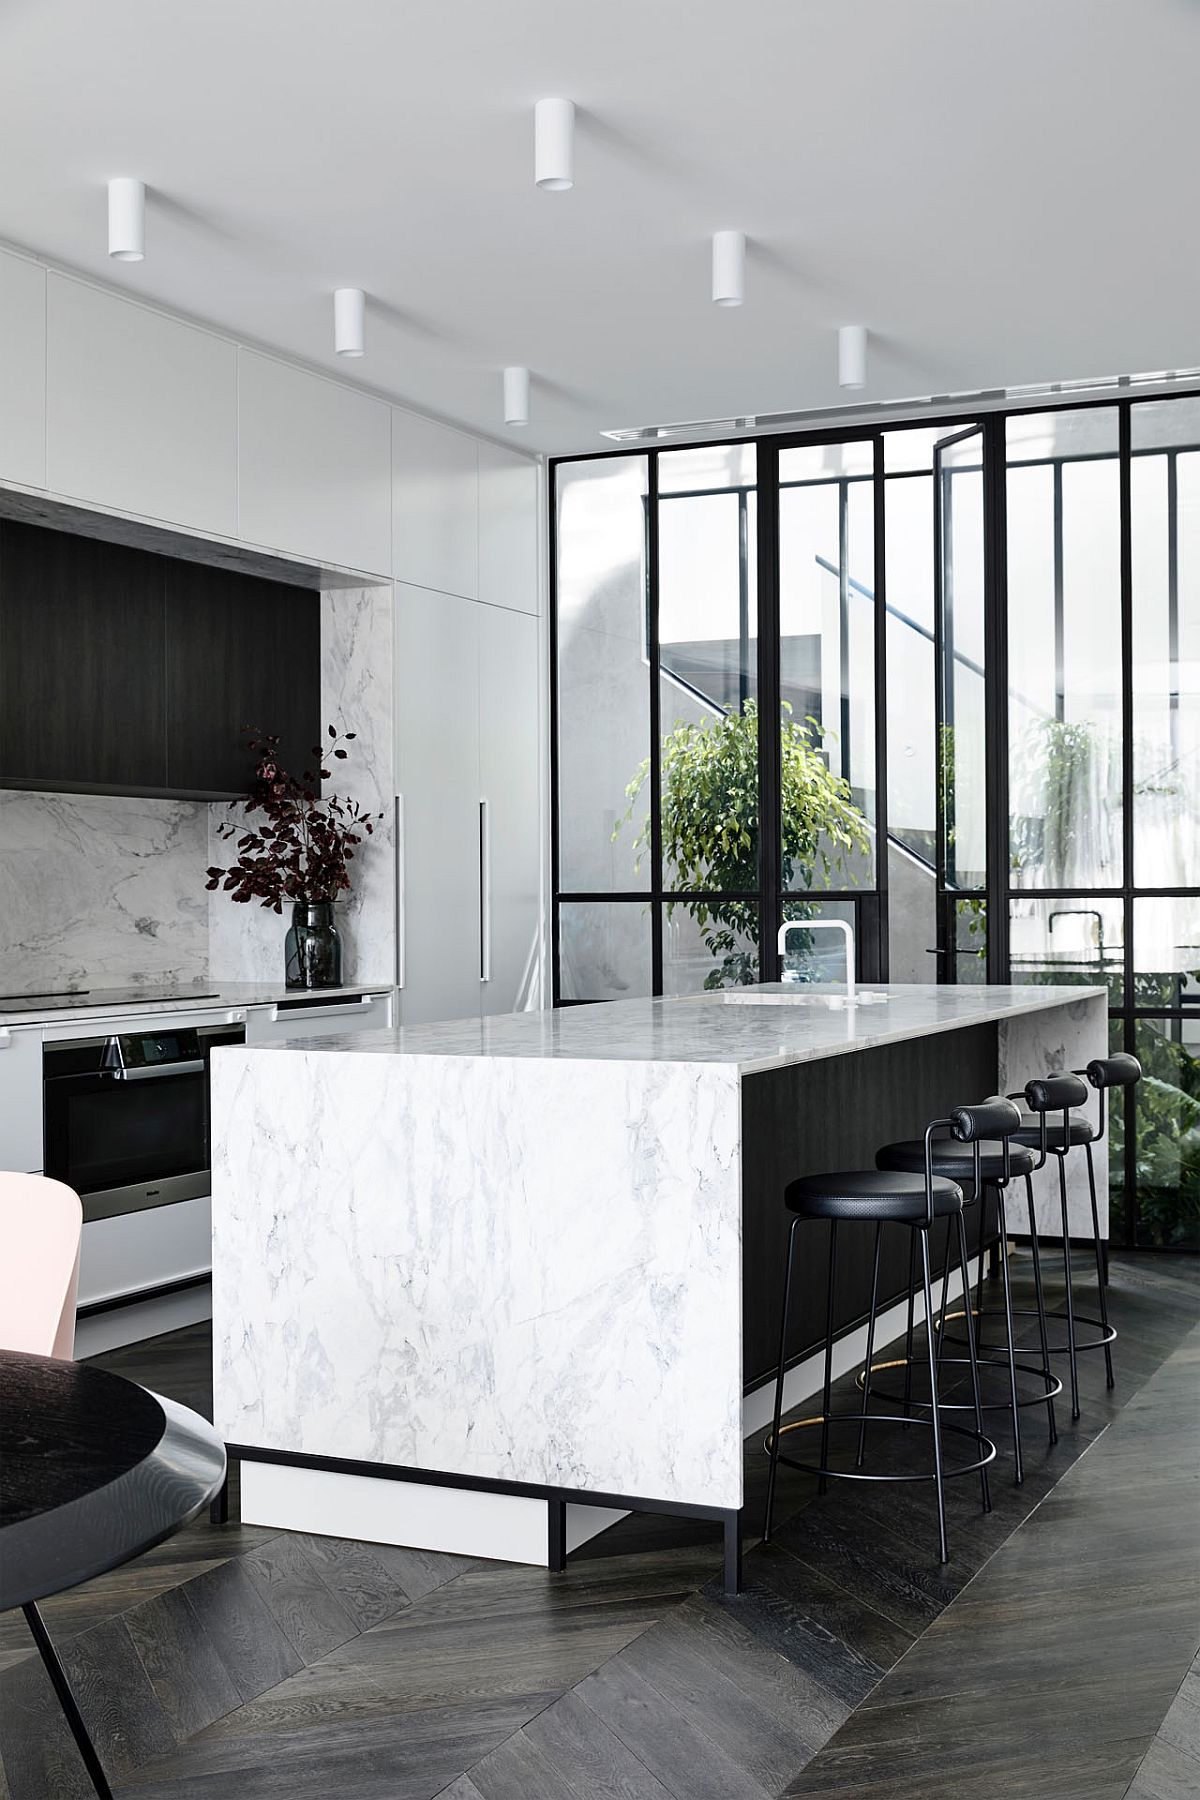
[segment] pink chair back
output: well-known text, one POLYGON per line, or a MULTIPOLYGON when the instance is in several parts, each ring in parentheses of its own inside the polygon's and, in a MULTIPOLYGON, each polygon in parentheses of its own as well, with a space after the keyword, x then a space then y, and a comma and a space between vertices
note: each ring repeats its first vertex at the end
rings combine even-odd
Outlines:
POLYGON ((65 1184, 40 1175, 0 1172, 0 1348, 66 1359, 73 1359, 76 1306, 83 1209, 79 1197, 65 1184))

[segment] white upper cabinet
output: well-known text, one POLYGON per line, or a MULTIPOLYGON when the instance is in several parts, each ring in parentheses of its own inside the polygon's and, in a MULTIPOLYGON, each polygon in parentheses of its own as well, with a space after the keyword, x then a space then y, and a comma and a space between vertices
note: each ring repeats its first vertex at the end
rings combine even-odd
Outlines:
POLYGON ((45 383, 46 367, 46 271, 40 265, 0 253, 0 478, 28 486, 46 485, 45 383))
POLYGON ((474 599, 478 590, 479 487, 478 444, 470 437, 398 409, 392 410, 393 572, 396 579, 422 588, 474 599))
POLYGON ((479 444, 479 559, 478 598, 490 604, 535 614, 539 612, 538 565, 538 490, 541 472, 535 461, 482 440, 479 444))
POLYGON ((48 277, 46 417, 48 487, 53 491, 104 506, 231 537, 237 531, 237 371, 235 346, 225 339, 52 271, 48 277))
POLYGON ((390 561, 390 407, 369 396, 252 351, 239 352, 239 474, 240 536, 259 546, 378 575, 386 575, 390 561))

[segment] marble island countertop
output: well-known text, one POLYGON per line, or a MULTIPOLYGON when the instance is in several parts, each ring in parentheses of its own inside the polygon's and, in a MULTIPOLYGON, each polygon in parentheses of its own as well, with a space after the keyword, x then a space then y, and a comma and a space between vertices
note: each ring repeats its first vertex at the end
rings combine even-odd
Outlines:
POLYGON ((745 1074, 833 1056, 981 1023, 1001 1021, 1106 995, 1106 988, 1087 986, 995 986, 871 985, 870 991, 887 1001, 847 1008, 839 985, 769 985, 674 998, 628 1000, 472 1020, 331 1036, 319 1041, 283 1041, 269 1049, 327 1055, 340 1054, 724 1065, 745 1074))

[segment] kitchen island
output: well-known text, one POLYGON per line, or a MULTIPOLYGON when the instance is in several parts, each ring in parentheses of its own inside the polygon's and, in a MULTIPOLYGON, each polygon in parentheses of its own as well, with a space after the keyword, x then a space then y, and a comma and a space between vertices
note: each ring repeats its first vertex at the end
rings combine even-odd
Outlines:
MULTIPOLYGON (((766 1417, 762 1394, 774 1356, 786 1222, 781 1189, 796 1174, 872 1164, 877 1144, 915 1134, 950 1107, 1107 1053, 1107 993, 1098 987, 885 987, 882 1002, 845 1007, 834 990, 776 986, 676 999, 631 1001, 258 1048, 223 1048, 213 1057, 214 1420, 242 1469, 243 1518, 280 1527, 550 1563, 624 1507, 720 1516, 727 1525, 727 1579, 735 1580, 744 1434, 766 1417)), ((825 1233, 815 1226, 811 1253, 800 1252, 788 1404, 814 1388, 825 1233)), ((849 1234, 838 1304, 840 1367, 860 1356, 870 1233, 849 1234)), ((885 1258, 884 1291, 894 1304, 906 1289, 908 1234, 897 1231, 885 1258)), ((1071 1227, 1092 1231, 1086 1180, 1072 1171, 1071 1227)), ((1057 1194, 1044 1186, 1037 1197, 1041 1224, 1061 1236, 1057 1194)), ((901 1307, 893 1304, 879 1341, 901 1330, 901 1307)), ((980 1246, 980 1207, 969 1207, 974 1245, 980 1246)), ((1108 1179, 1103 1147, 1096 1159, 1101 1195, 1108 1179)))

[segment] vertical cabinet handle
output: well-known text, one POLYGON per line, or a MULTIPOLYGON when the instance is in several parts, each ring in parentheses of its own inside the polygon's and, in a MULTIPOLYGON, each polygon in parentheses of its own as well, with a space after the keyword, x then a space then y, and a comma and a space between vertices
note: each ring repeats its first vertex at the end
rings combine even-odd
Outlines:
POLYGON ((488 799, 479 799, 480 922, 480 982, 491 982, 492 897, 490 811, 488 799))
POLYGON ((395 873, 395 906, 394 929, 395 955, 395 986, 400 989, 404 988, 406 973, 406 860, 404 836, 404 796, 399 794, 394 797, 394 817, 393 822, 395 873))

